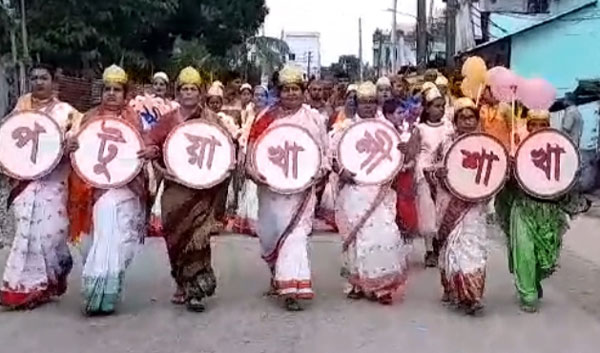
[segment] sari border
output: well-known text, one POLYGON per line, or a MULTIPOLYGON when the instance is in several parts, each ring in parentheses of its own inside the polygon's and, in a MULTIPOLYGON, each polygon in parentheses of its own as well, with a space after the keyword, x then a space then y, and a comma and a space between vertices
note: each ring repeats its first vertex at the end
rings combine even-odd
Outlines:
POLYGON ((277 241, 275 248, 268 254, 262 256, 265 261, 270 264, 273 264, 277 259, 281 248, 289 236, 299 223, 302 215, 305 211, 307 207, 313 191, 314 190, 314 186, 305 191, 302 199, 297 211, 295 212, 290 221, 277 241))

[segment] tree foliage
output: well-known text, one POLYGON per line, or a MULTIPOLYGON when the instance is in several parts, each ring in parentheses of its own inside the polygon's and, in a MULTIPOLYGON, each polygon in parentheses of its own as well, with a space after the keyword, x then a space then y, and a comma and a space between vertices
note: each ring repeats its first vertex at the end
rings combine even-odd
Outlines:
MULTIPOLYGON (((263 0, 44 0, 27 0, 26 5, 30 52, 32 57, 57 62, 66 69, 99 68, 115 62, 144 71, 152 70, 154 66, 165 66, 171 57, 176 40, 180 38, 205 47, 212 57, 224 57, 231 48, 244 42, 252 36, 263 22, 268 11, 263 0)), ((0 24, 0 43, 5 43, 7 35, 0 24)), ((0 19, 5 14, 0 8, 0 19)), ((2 46, 2 52, 7 46, 2 46)))
POLYGON ((343 55, 339 57, 338 63, 333 63, 330 68, 330 71, 335 78, 342 79, 342 78, 347 79, 351 82, 355 82, 359 81, 360 77, 360 67, 361 63, 359 58, 353 55, 343 55))

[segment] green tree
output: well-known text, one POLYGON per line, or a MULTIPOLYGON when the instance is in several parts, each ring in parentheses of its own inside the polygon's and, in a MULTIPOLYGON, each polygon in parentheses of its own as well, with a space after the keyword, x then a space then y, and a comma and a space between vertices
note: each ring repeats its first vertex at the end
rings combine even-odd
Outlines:
POLYGON ((283 65, 290 52, 290 48, 286 42, 277 38, 262 36, 257 36, 249 39, 247 43, 248 50, 252 55, 251 61, 255 67, 259 68, 263 75, 269 76, 283 65))
POLYGON ((138 68, 146 68, 151 64, 140 49, 141 43, 156 25, 176 12, 178 0, 105 0, 101 1, 85 0, 28 0, 26 4, 28 29, 32 55, 59 62, 64 66, 77 69, 97 63, 104 65, 114 62, 122 62, 138 68))
POLYGON ((179 38, 185 40, 196 40, 204 45, 212 56, 224 58, 237 46, 242 45, 250 38, 254 36, 267 15, 268 11, 264 0, 180 0, 176 12, 153 29, 152 33, 146 38, 142 48, 145 54, 160 65, 164 65, 170 57, 174 41, 179 38))
MULTIPOLYGON (((215 58, 225 58, 230 49, 243 43, 255 34, 267 14, 265 0, 62 0, 27 0, 26 4, 30 51, 33 58, 60 63, 66 70, 96 69, 96 71, 113 62, 121 63, 130 68, 139 68, 139 74, 145 76, 156 67, 164 67, 172 56, 174 45, 178 38, 203 46, 215 58)), ((4 44, 7 39, 5 24, 0 24, 0 44, 4 44)), ((2 7, 0 18, 6 13, 2 7)))
POLYGON ((332 64, 329 70, 334 78, 341 79, 346 79, 352 82, 356 82, 360 80, 360 67, 361 63, 359 58, 353 55, 343 55, 339 57, 337 64, 336 62, 332 64))

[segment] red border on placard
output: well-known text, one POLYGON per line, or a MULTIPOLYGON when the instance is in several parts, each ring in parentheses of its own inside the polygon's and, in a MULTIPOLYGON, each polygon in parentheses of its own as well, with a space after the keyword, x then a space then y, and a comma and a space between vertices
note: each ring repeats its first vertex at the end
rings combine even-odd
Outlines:
POLYGON ((63 157, 64 153, 64 133, 58 124, 50 115, 46 113, 33 110, 23 110, 16 112, 14 112, 6 116, 0 124, 0 130, 4 125, 4 124, 13 118, 17 116, 22 114, 29 113, 37 114, 43 116, 51 121, 51 122, 56 128, 60 133, 60 151, 58 155, 51 165, 45 170, 31 177, 25 178, 14 173, 8 170, 0 159, 0 166, 2 173, 14 179, 21 180, 34 180, 39 179, 51 173, 58 165, 61 161, 63 157))
POLYGON ((502 190, 506 183, 510 172, 510 161, 508 152, 500 140, 493 136, 482 132, 474 132, 465 134, 456 139, 451 146, 444 157, 444 167, 448 170, 448 156, 453 149, 456 148, 457 144, 461 141, 471 137, 483 136, 493 141, 499 145, 504 153, 507 163, 504 179, 500 185, 485 196, 477 197, 468 197, 459 193, 459 192, 450 185, 447 178, 444 179, 444 183, 452 195, 464 201, 471 202, 478 202, 490 199, 502 190))
MULTIPOLYGON (((384 126, 389 130, 395 135, 398 142, 402 141, 397 131, 393 126, 389 125, 385 122, 375 119, 366 119, 355 123, 344 131, 336 147, 337 158, 339 158, 339 162, 342 167, 345 168, 344 163, 341 152, 341 146, 344 139, 350 131, 356 127, 366 123, 373 124, 375 123, 384 126)), ((399 165, 393 169, 392 169, 391 173, 379 182, 371 182, 369 183, 356 181, 357 184, 365 186, 374 185, 382 185, 390 182, 396 177, 403 165, 404 161, 405 155, 401 153, 401 157, 399 165)), ((397 148, 397 146, 393 146, 393 148, 397 148)))
MULTIPOLYGON (((290 123, 283 123, 276 126, 269 128, 261 134, 253 145, 251 153, 251 169, 256 173, 256 153, 257 147, 267 134, 274 130, 285 127, 289 127, 297 129, 308 136, 315 144, 319 153, 318 154, 318 163, 319 167, 317 171, 313 177, 317 175, 322 166, 322 149, 307 129, 298 125, 290 123)), ((289 195, 301 192, 307 189, 312 186, 315 182, 310 181, 302 186, 294 189, 286 190, 281 190, 269 185, 267 186, 274 192, 286 195, 289 195)))
POLYGON ((208 189, 220 184, 230 176, 232 167, 236 164, 235 160, 236 148, 232 138, 228 131, 216 123, 200 119, 196 119, 181 123, 172 130, 168 135, 163 146, 163 160, 168 171, 174 174, 177 178, 177 182, 189 188, 202 190, 203 189, 208 189), (192 125, 195 124, 202 124, 211 126, 216 128, 227 137, 227 139, 231 147, 231 162, 226 172, 218 179, 211 183, 200 185, 195 185, 185 182, 177 175, 166 157, 168 155, 167 150, 171 139, 178 129, 182 128, 188 125, 192 125))
POLYGON ((564 133, 563 132, 553 128, 545 128, 540 130, 539 130, 532 134, 529 134, 520 144, 516 151, 515 156, 515 160, 514 175, 520 187, 528 194, 533 197, 544 200, 550 200, 555 199, 562 196, 566 194, 574 187, 578 180, 577 175, 566 188, 562 191, 555 193, 551 195, 539 195, 534 191, 525 186, 522 180, 519 175, 518 166, 518 155, 526 141, 538 134, 550 132, 558 134, 564 137, 572 146, 576 152, 577 156, 577 167, 576 171, 580 170, 581 166, 581 158, 579 150, 569 136, 564 133))
MULTIPOLYGON (((106 184, 98 184, 88 179, 81 171, 77 165, 74 155, 77 152, 73 152, 70 154, 72 167, 79 177, 83 179, 87 183, 93 187, 100 189, 113 189, 122 187, 130 183, 140 173, 144 166, 144 162, 140 161, 139 165, 133 173, 124 181, 120 183, 108 185, 106 184)), ((93 118, 89 121, 83 124, 76 136, 78 141, 82 132, 90 125, 102 120, 113 120, 123 124, 132 130, 139 141, 142 149, 144 149, 145 145, 142 136, 135 126, 123 119, 107 116, 98 116, 93 118)))

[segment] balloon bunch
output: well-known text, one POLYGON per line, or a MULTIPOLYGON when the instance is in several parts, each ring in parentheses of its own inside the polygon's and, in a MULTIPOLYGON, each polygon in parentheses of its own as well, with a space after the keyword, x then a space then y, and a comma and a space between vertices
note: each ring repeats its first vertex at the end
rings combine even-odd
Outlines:
POLYGON ((464 95, 476 101, 478 101, 486 82, 487 67, 483 59, 477 56, 473 56, 468 58, 463 65, 462 70, 462 75, 465 76, 461 85, 461 89, 464 95))
POLYGON ((541 109, 546 110, 550 108, 556 99, 556 89, 546 80, 539 78, 527 79, 520 77, 512 71, 506 68, 499 66, 487 70, 485 62, 479 56, 474 56, 468 58, 463 65, 462 72, 464 79, 461 86, 462 91, 465 96, 472 98, 478 102, 482 92, 486 85, 490 87, 491 91, 495 98, 504 103, 513 103, 518 100, 525 106, 530 109, 541 109))

